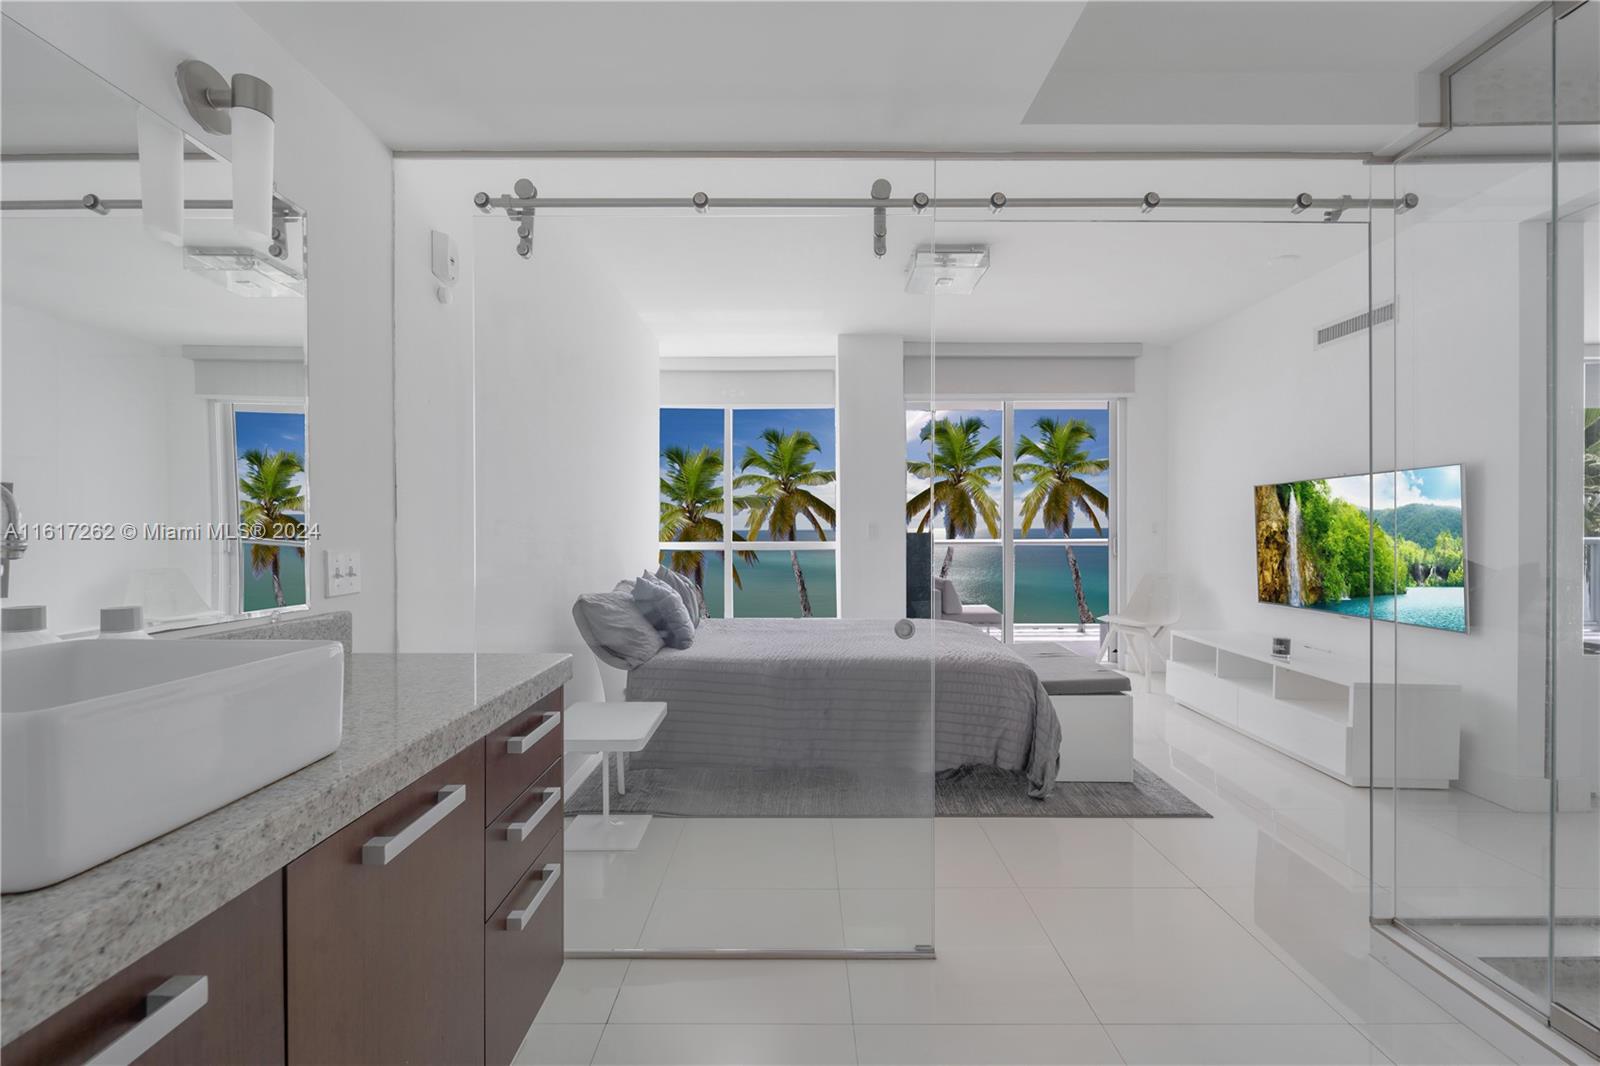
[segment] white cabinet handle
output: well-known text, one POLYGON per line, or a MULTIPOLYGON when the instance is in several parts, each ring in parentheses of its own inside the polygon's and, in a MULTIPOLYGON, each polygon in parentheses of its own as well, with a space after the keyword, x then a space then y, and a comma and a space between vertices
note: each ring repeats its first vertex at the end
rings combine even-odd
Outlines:
POLYGON ((466 785, 448 785, 438 790, 436 803, 393 836, 378 836, 370 839, 362 847, 362 863, 366 865, 386 865, 441 821, 453 810, 464 802, 466 795, 466 785))
POLYGON ((127 1066, 144 1055, 185 1021, 196 1014, 208 1002, 208 979, 204 976, 174 976, 146 995, 145 1018, 89 1060, 87 1066, 127 1066))
POLYGON ((559 880, 561 873, 561 864, 550 864, 543 867, 541 887, 526 906, 508 913, 506 920, 507 929, 520 932, 526 928, 545 899, 559 880))
POLYGON ((545 715, 543 723, 530 732, 522 736, 514 736, 507 739, 507 750, 509 754, 520 755, 530 750, 553 731, 561 722, 561 712, 552 712, 545 715))
POLYGON ((519 842, 525 841, 544 819, 561 801, 562 791, 559 787, 543 789, 545 798, 531 817, 522 821, 509 823, 506 828, 508 839, 519 842))

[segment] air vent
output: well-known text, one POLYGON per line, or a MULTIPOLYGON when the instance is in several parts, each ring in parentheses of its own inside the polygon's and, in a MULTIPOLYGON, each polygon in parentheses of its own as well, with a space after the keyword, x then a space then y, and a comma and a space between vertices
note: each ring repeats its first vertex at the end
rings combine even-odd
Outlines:
POLYGON ((1362 313, 1316 330, 1315 347, 1319 348, 1367 330, 1374 325, 1383 325, 1392 321, 1394 317, 1395 307, 1394 303, 1390 302, 1371 311, 1362 313))

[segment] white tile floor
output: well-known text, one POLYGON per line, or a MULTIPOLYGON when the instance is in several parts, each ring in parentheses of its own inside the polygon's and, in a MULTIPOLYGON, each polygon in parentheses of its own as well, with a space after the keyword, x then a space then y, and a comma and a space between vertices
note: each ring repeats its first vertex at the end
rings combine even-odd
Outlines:
MULTIPOLYGON (((1136 756, 1213 813, 1213 819, 939 819, 932 834, 890 822, 657 820, 639 853, 568 855, 568 946, 717 943, 745 936, 904 946, 935 932, 936 962, 570 961, 518 1057, 527 1063, 1497 1063, 1506 1057, 1368 955, 1367 796, 1191 714, 1162 695, 1136 692, 1136 756)), ((1539 846, 1498 808, 1460 792, 1407 793, 1403 875, 1434 883, 1437 904, 1461 903, 1466 883, 1500 904, 1538 887, 1539 846)))

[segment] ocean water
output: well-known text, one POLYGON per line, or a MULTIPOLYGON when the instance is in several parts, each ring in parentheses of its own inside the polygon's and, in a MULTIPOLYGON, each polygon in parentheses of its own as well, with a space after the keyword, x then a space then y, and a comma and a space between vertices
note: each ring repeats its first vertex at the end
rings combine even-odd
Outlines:
MULTIPOLYGON (((1076 623, 1076 599, 1064 548, 1060 545, 1030 545, 1020 540, 1016 547, 1016 621, 1020 623, 1076 623)), ((798 594, 787 551, 761 551, 755 564, 735 559, 743 587, 734 589, 735 610, 739 617, 800 617, 798 594)), ((997 545, 963 545, 958 542, 950 575, 965 603, 1002 606, 1001 548, 997 545)), ((800 559, 815 617, 837 616, 837 557, 833 551, 801 551, 800 559)), ((1109 611, 1109 553, 1104 545, 1074 545, 1089 609, 1096 617, 1109 611)), ((726 617, 721 574, 722 552, 705 552, 705 596, 711 617, 726 617)), ((934 575, 943 562, 945 543, 936 541, 933 552, 934 575)), ((671 552, 662 552, 662 565, 670 565, 671 552)))
MULTIPOLYGON (((267 569, 257 573, 252 570, 248 545, 240 545, 243 611, 274 609, 278 606, 273 592, 271 572, 267 569)), ((301 553, 291 548, 280 548, 280 574, 284 595, 284 606, 298 606, 307 603, 305 560, 301 553)))
MULTIPOLYGON (((1015 621, 1019 623, 1074 623, 1078 621, 1076 597, 1064 547, 1060 545, 1030 545, 1019 541, 1016 546, 1015 621)), ((957 545, 949 576, 965 604, 986 604, 1000 610, 1003 603, 1002 580, 1002 548, 997 545, 957 545)), ((1089 611, 1097 617, 1109 611, 1109 554, 1106 545, 1074 545, 1082 581, 1089 611)), ((934 542, 932 563, 935 576, 943 564, 946 542, 934 542)))
MULTIPOLYGON (((1467 632, 1466 596, 1464 588, 1413 587, 1400 596, 1384 595, 1372 599, 1372 610, 1379 619, 1460 632, 1467 632)), ((1355 617, 1369 617, 1369 598, 1359 597, 1331 603, 1316 604, 1312 608, 1355 617)))

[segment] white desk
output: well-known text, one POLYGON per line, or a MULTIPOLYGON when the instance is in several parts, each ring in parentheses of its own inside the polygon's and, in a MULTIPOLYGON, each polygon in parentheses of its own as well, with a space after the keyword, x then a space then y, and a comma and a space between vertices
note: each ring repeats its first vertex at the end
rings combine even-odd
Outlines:
POLYGON ((647 745, 666 715, 667 704, 663 702, 580 702, 564 711, 564 747, 567 752, 600 753, 602 770, 602 813, 598 815, 577 815, 565 830, 564 847, 570 851, 636 850, 648 828, 651 815, 613 816, 610 811, 610 754, 640 751, 647 745))

